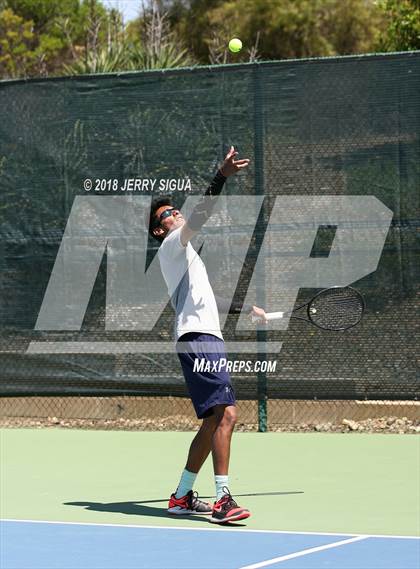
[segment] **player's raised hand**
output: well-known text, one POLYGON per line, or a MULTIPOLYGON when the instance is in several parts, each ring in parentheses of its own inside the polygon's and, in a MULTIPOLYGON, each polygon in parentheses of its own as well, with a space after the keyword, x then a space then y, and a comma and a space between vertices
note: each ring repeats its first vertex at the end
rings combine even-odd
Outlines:
POLYGON ((225 158, 221 167, 220 166, 220 171, 226 178, 234 174, 238 171, 242 169, 247 167, 250 161, 249 159, 234 160, 238 153, 232 145, 225 158))

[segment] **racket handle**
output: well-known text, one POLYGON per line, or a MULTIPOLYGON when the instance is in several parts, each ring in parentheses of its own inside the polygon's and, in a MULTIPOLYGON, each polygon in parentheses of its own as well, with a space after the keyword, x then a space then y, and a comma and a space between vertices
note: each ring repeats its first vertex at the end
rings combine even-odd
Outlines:
MULTIPOLYGON (((273 312, 269 313, 266 313, 266 318, 267 320, 271 320, 282 319, 284 314, 284 312, 273 312)), ((261 318, 257 316, 252 316, 252 322, 254 323, 262 320, 261 319, 261 318)))

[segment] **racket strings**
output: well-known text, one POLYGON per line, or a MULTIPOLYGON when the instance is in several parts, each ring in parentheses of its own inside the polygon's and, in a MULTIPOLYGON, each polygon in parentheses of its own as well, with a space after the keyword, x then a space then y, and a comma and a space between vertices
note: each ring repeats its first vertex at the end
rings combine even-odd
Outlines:
POLYGON ((319 327, 334 330, 342 330, 356 325, 361 319, 364 307, 362 299, 358 293, 352 289, 331 289, 321 293, 310 303, 308 313, 311 320, 319 327))

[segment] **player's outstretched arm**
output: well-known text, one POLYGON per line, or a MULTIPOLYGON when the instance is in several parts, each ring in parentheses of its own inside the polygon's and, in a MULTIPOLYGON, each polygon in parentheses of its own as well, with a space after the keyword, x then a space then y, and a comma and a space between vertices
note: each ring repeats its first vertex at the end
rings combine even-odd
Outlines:
POLYGON ((216 175, 202 198, 192 212, 186 224, 182 227, 180 236, 182 245, 186 246, 191 239, 201 228, 211 215, 218 196, 219 196, 226 180, 226 178, 247 167, 250 161, 249 159, 234 160, 238 153, 232 145, 216 175))
POLYGON ((266 313, 263 309, 256 306, 246 304, 230 299, 226 299, 217 295, 215 295, 217 305, 219 312, 226 314, 239 314, 243 312, 247 314, 252 318, 257 318, 262 323, 267 323, 266 313))
POLYGON ((255 306, 253 306, 250 315, 251 319, 254 318, 258 318, 259 323, 263 324, 267 324, 267 319, 265 310, 259 307, 255 306))

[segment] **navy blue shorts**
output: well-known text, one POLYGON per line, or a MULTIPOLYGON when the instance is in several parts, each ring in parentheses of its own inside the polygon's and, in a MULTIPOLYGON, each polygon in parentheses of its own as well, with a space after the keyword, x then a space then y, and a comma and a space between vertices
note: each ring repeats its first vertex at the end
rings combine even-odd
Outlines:
POLYGON ((236 401, 229 374, 223 367, 223 362, 227 360, 223 340, 213 335, 196 332, 191 332, 180 337, 177 343, 177 350, 188 389, 197 417, 202 419, 213 414, 213 406, 221 404, 234 406, 236 401), (193 367, 196 360, 196 369, 193 367))

